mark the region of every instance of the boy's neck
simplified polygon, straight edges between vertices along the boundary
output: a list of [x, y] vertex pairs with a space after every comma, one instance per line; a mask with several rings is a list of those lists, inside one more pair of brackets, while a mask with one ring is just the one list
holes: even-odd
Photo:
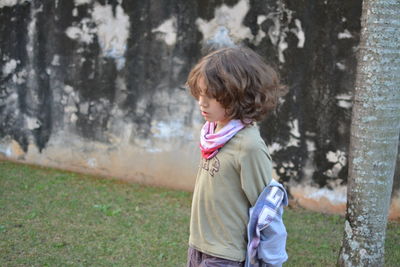
[[219, 131], [225, 126], [229, 123], [229, 119], [228, 121], [220, 121], [216, 122], [215, 133], [217, 133]]

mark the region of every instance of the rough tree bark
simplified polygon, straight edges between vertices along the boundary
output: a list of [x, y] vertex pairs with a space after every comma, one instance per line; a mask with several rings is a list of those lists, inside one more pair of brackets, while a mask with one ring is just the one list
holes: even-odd
[[400, 0], [364, 0], [361, 21], [362, 26], [359, 50], [355, 93], [353, 105], [349, 159], [349, 169], [347, 209], [343, 241], [338, 261], [338, 266], [384, 266], [384, 245], [388, 211], [389, 207], [399, 138], [400, 124]]

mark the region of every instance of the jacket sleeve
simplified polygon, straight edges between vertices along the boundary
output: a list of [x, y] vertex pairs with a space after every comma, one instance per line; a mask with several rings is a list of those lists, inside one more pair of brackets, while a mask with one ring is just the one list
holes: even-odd
[[272, 180], [269, 186], [267, 186], [259, 197], [255, 206], [250, 209], [250, 217], [247, 230], [248, 230], [248, 238], [249, 242], [246, 257], [245, 267], [274, 266], [281, 266], [288, 258], [286, 251], [286, 241], [287, 233], [282, 219], [283, 211], [283, 207], [288, 205], [288, 200], [286, 191], [283, 186], [276, 181]]
[[258, 258], [269, 266], [282, 266], [283, 262], [287, 261], [288, 257], [286, 250], [286, 244], [287, 234], [286, 229], [282, 220], [283, 208], [281, 206], [277, 215], [268, 227], [261, 231], [261, 239], [260, 243], [258, 247]]

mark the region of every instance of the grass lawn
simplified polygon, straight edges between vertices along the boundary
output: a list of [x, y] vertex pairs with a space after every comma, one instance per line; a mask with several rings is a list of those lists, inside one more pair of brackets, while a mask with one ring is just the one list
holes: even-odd
[[[0, 266], [185, 266], [191, 197], [190, 193], [121, 182], [108, 179], [98, 179], [93, 176], [0, 161]], [[343, 217], [320, 214], [298, 209], [286, 209], [284, 218], [288, 233], [287, 248], [290, 260], [284, 266], [335, 266], [343, 231]], [[399, 266], [400, 258], [400, 224], [389, 223], [386, 244], [386, 266]]]

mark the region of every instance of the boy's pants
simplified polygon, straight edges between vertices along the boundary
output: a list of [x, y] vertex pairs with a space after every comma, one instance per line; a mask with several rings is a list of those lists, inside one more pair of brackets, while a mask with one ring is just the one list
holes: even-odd
[[242, 267], [244, 266], [244, 262], [238, 262], [220, 258], [209, 255], [201, 252], [193, 248], [189, 247], [188, 252], [187, 267]]

